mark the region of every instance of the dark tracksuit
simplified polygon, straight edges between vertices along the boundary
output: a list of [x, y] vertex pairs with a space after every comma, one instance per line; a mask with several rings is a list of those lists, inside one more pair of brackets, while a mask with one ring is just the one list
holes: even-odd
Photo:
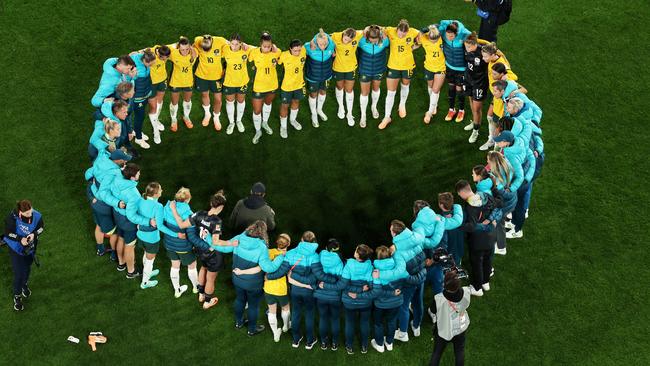
[[231, 228], [236, 232], [244, 231], [248, 226], [258, 220], [266, 221], [268, 231], [273, 231], [275, 228], [275, 213], [269, 205], [265, 201], [264, 197], [253, 194], [246, 198], [239, 200], [233, 209], [230, 219]]
[[474, 2], [480, 10], [488, 13], [487, 17], [481, 17], [481, 21], [478, 36], [481, 39], [492, 42], [497, 42], [498, 21], [498, 17], [500, 9], [500, 3], [504, 0], [474, 0]]

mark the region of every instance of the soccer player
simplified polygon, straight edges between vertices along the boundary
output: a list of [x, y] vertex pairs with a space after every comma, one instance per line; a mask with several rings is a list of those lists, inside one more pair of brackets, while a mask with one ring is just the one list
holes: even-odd
[[[338, 344], [340, 329], [341, 290], [324, 289], [319, 287], [314, 290], [314, 297], [316, 297], [319, 314], [319, 333], [321, 344], [321, 349], [325, 350], [329, 347], [335, 352], [338, 348]], [[343, 263], [339, 254], [340, 244], [337, 239], [328, 239], [327, 247], [319, 253], [320, 260], [312, 264], [311, 270], [314, 274], [318, 282], [337, 283], [343, 271]]]
[[[119, 148], [123, 147], [127, 149], [130, 155], [136, 156], [137, 154], [131, 143], [131, 141], [135, 136], [129, 114], [131, 105], [126, 100], [119, 99], [114, 102], [109, 101], [103, 103], [101, 111], [103, 116], [115, 121], [119, 121], [121, 128], [121, 133], [119, 137], [116, 141], [116, 147]], [[124, 95], [129, 96], [133, 96], [134, 91], [131, 83], [121, 83], [118, 87], [118, 93], [122, 93], [119, 90], [122, 85], [131, 88]]]
[[[157, 182], [151, 182], [147, 186], [143, 195], [143, 199], [138, 202], [137, 207], [137, 214], [151, 221], [146, 224], [138, 225], [137, 236], [144, 248], [142, 280], [140, 285], [141, 289], [145, 289], [154, 287], [158, 284], [158, 280], [151, 279], [159, 274], [159, 269], [153, 269], [154, 261], [159, 250], [160, 242], [160, 232], [167, 235], [176, 236], [180, 239], [184, 238], [184, 234], [174, 232], [164, 225], [164, 209], [162, 204], [157, 201], [163, 193], [161, 185]], [[157, 224], [153, 227], [151, 223]]]
[[484, 165], [477, 165], [472, 168], [472, 181], [475, 183], [477, 192], [481, 192], [492, 195], [493, 182], [489, 172]]
[[368, 102], [368, 95], [371, 94], [371, 111], [373, 119], [378, 119], [380, 115], [377, 106], [381, 92], [380, 87], [382, 78], [387, 67], [387, 55], [386, 51], [390, 44], [389, 39], [385, 37], [381, 28], [376, 25], [371, 25], [365, 29], [364, 36], [359, 42], [359, 75], [361, 92], [360, 99], [360, 106], [361, 112], [359, 125], [362, 129], [366, 127], [366, 113]]
[[[202, 126], [207, 128], [212, 118], [216, 132], [220, 131], [222, 127], [220, 121], [220, 114], [222, 103], [223, 70], [222, 61], [222, 49], [227, 46], [227, 40], [222, 37], [207, 35], [195, 37], [193, 45], [198, 55], [197, 65], [195, 73], [195, 90], [201, 93], [202, 106], [204, 111], [204, 117], [202, 121]], [[210, 93], [212, 93], [213, 101], [212, 112], [210, 109]]]
[[446, 68], [441, 35], [437, 25], [431, 25], [427, 28], [422, 30], [419, 40], [425, 52], [424, 71], [428, 87], [429, 101], [429, 107], [423, 119], [426, 124], [430, 123], [432, 116], [436, 114], [440, 92], [445, 80], [445, 72]]
[[[133, 99], [133, 127], [135, 134], [134, 142], [144, 149], [149, 149], [150, 145], [146, 141], [150, 138], [142, 132], [142, 129], [145, 116], [145, 109], [148, 103], [154, 104], [149, 102], [152, 92], [151, 86], [150, 69], [151, 65], [155, 62], [156, 58], [155, 54], [148, 48], [141, 53], [132, 53], [131, 57], [136, 65], [137, 74], [135, 80], [135, 93]], [[154, 136], [159, 132], [155, 125], [152, 124]], [[160, 143], [159, 137], [157, 142]]]
[[[437, 264], [433, 264], [433, 257], [434, 251], [440, 244], [443, 238], [445, 231], [445, 225], [446, 219], [436, 214], [430, 207], [429, 202], [422, 200], [415, 200], [413, 208], [415, 219], [412, 225], [412, 231], [424, 237], [423, 244], [423, 250], [425, 254], [426, 279], [425, 282], [431, 284], [432, 291], [434, 295], [442, 291], [443, 270], [441, 265]], [[422, 293], [424, 296], [424, 288]]]
[[472, 122], [463, 128], [464, 130], [472, 132], [468, 140], [469, 143], [475, 143], [478, 138], [482, 115], [483, 101], [487, 98], [489, 85], [488, 82], [488, 65], [482, 57], [482, 47], [475, 32], [473, 32], [464, 39], [466, 70], [465, 75], [466, 87], [466, 91], [471, 97]]
[[280, 92], [281, 96], [280, 119], [280, 136], [285, 139], [288, 137], [287, 130], [287, 117], [295, 130], [302, 130], [301, 124], [297, 121], [297, 117], [299, 109], [300, 100], [304, 99], [305, 93], [303, 73], [306, 57], [306, 50], [303, 46], [300, 40], [295, 39], [290, 42], [288, 50], [281, 53], [278, 63], [284, 65], [284, 74]]
[[118, 122], [105, 117], [100, 120], [95, 121], [95, 125], [94, 130], [89, 140], [88, 152], [92, 163], [99, 155], [102, 154], [110, 153], [116, 150], [119, 138], [121, 134], [121, 124]]
[[[174, 290], [174, 294], [175, 298], [179, 298], [188, 290], [188, 285], [180, 285], [180, 269], [181, 265], [187, 266], [187, 273], [193, 287], [193, 293], [198, 293], [198, 274], [196, 268], [196, 257], [192, 249], [192, 244], [185, 238], [180, 238], [176, 235], [171, 235], [165, 234], [163, 240], [167, 254], [171, 262], [170, 277]], [[182, 187], [176, 192], [172, 206], [172, 201], [168, 201], [164, 208], [164, 223], [173, 233], [182, 233], [186, 235], [187, 230], [178, 226], [173, 210], [183, 221], [187, 220], [193, 213], [189, 205], [191, 198], [191, 193], [188, 188]]]
[[253, 84], [253, 122], [255, 130], [255, 134], [252, 143], [257, 145], [262, 135], [262, 128], [270, 136], [273, 132], [268, 124], [268, 120], [272, 109], [272, 103], [275, 98], [278, 87], [278, 79], [276, 66], [282, 51], [273, 44], [271, 35], [267, 32], [263, 32], [261, 36], [259, 48], [253, 48], [250, 52], [249, 61], [253, 63], [255, 72]]
[[113, 95], [115, 89], [120, 82], [129, 81], [129, 82], [135, 77], [136, 73], [135, 64], [129, 55], [125, 55], [118, 58], [110, 58], [105, 61], [103, 65], [103, 73], [97, 90], [91, 100], [91, 104], [98, 109], [106, 99]]
[[[363, 31], [358, 31], [352, 28], [347, 28], [345, 31], [332, 33], [331, 38], [335, 45], [335, 51], [336, 55], [333, 62], [333, 77], [336, 83], [335, 93], [338, 105], [338, 109], [337, 118], [342, 119], [347, 118], [348, 125], [352, 127], [355, 123], [352, 113], [354, 101], [354, 88], [357, 64], [357, 59], [356, 52], [360, 41], [363, 36]], [[345, 104], [347, 107], [347, 116], [344, 105], [344, 93], [345, 95]]]
[[[223, 86], [223, 93], [226, 99], [226, 108], [229, 124], [225, 130], [228, 135], [234, 133], [235, 123], [240, 134], [246, 131], [242, 121], [245, 108], [245, 97], [248, 87], [249, 79], [247, 64], [250, 50], [246, 44], [242, 42], [241, 36], [237, 33], [231, 36], [229, 45], [224, 47], [222, 51], [226, 65], [225, 76]], [[235, 119], [235, 100], [237, 103], [237, 111]]]
[[379, 125], [379, 129], [385, 129], [391, 122], [391, 114], [397, 88], [401, 80], [400, 95], [400, 100], [398, 110], [400, 118], [406, 118], [406, 103], [409, 93], [410, 83], [415, 65], [413, 54], [413, 50], [419, 48], [418, 40], [420, 35], [416, 29], [410, 27], [407, 20], [401, 19], [397, 27], [385, 27], [386, 36], [390, 42], [390, 54], [388, 60], [388, 69], [386, 81], [387, 87], [387, 94], [385, 102], [385, 113], [384, 118]]
[[517, 200], [516, 192], [509, 192], [510, 184], [514, 175], [511, 165], [501, 153], [494, 151], [490, 151], [487, 156], [487, 163], [489, 168], [490, 174], [494, 179], [493, 189], [496, 189], [503, 198], [504, 202], [502, 206], [503, 218], [497, 222], [496, 231], [496, 241], [495, 254], [503, 255], [507, 255], [506, 240], [506, 235], [505, 224], [506, 216], [512, 212], [516, 206]]
[[194, 128], [190, 116], [192, 104], [191, 98], [192, 96], [192, 89], [194, 80], [193, 75], [193, 66], [197, 58], [197, 51], [191, 44], [187, 37], [181, 36], [176, 44], [170, 45], [171, 53], [169, 58], [173, 66], [169, 83], [171, 94], [170, 108], [171, 124], [171, 131], [176, 132], [178, 128], [177, 119], [178, 105], [181, 91], [183, 94], [183, 121], [188, 129]]
[[[152, 125], [156, 126], [158, 131], [164, 131], [164, 125], [159, 121], [159, 117], [162, 110], [163, 101], [166, 89], [167, 89], [167, 74], [166, 63], [171, 54], [171, 50], [169, 46], [165, 45], [157, 45], [150, 48], [157, 58], [150, 67], [150, 72], [152, 95], [149, 101], [149, 117]], [[159, 144], [160, 142], [159, 133], [157, 138], [154, 130], [154, 143]]]
[[332, 67], [333, 65], [333, 58], [335, 54], [335, 44], [329, 35], [321, 28], [318, 33], [311, 42], [305, 43], [305, 47], [307, 55], [307, 69], [306, 78], [308, 86], [309, 96], [309, 105], [311, 113], [312, 126], [318, 129], [319, 125], [318, 118], [320, 117], [323, 122], [329, 120], [324, 113], [323, 108], [326, 97], [326, 91], [333, 73]]
[[[438, 27], [443, 38], [443, 50], [445, 57], [445, 63], [447, 67], [446, 74], [448, 85], [448, 89], [449, 111], [445, 118], [446, 121], [450, 121], [455, 118], [456, 122], [461, 122], [464, 118], [465, 95], [464, 90], [465, 83], [464, 78], [465, 68], [464, 50], [463, 41], [470, 33], [461, 22], [454, 20], [441, 20]], [[458, 109], [457, 111], [455, 102], [458, 95]]]

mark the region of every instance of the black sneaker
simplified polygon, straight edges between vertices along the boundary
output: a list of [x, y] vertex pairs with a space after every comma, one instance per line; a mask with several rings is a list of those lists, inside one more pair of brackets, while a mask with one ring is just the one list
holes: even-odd
[[315, 338], [311, 343], [309, 342], [306, 343], [305, 348], [305, 349], [310, 350], [314, 347], [313, 346], [317, 343], [317, 341]]
[[292, 344], [292, 347], [295, 348], [299, 348], [300, 344], [303, 339], [303, 337], [301, 337], [296, 343], [295, 340]]
[[236, 329], [240, 329], [247, 325], [248, 321], [249, 320], [244, 319], [241, 323], [237, 323], [236, 321], [235, 325]]
[[350, 347], [346, 346], [346, 350], [348, 355], [353, 355], [354, 353], [354, 352], [352, 348], [353, 347]]
[[110, 261], [116, 262], [118, 261], [117, 252], [111, 249], [109, 249], [106, 251], [110, 253], [109, 257], [108, 257]]
[[332, 343], [331, 346], [330, 350], [331, 349], [333, 351], [337, 351], [338, 349], [338, 345], [336, 343]]
[[23, 307], [22, 299], [20, 295], [16, 296], [14, 296], [14, 307], [13, 307], [15, 311], [20, 311], [24, 310], [24, 305]]
[[321, 350], [327, 350], [328, 348], [328, 344], [323, 342], [322, 344], [321, 342]]
[[368, 350], [367, 346], [362, 346], [361, 348], [361, 352], [362, 354], [366, 354], [368, 351]]
[[132, 272], [127, 272], [126, 277], [128, 279], [134, 279], [141, 276], [141, 274], [137, 269]]
[[22, 289], [22, 296], [26, 299], [30, 297], [32, 293], [30, 289], [26, 286]]
[[120, 271], [125, 271], [126, 269], [126, 264], [118, 264], [117, 266], [117, 270]]
[[103, 244], [96, 244], [96, 255], [99, 256], [103, 256], [106, 252], [106, 251]]
[[256, 335], [264, 331], [265, 327], [265, 326], [260, 324], [259, 326], [258, 324], [253, 332], [249, 331], [247, 333], [249, 337], [255, 336]]

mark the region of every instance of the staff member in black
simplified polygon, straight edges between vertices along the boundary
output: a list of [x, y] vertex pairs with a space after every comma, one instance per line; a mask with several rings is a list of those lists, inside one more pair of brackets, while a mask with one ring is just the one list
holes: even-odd
[[481, 19], [478, 37], [489, 42], [497, 42], [497, 33], [499, 25], [505, 24], [509, 19], [512, 8], [512, 0], [464, 0], [473, 3], [478, 7], [477, 14]]
[[39, 237], [44, 228], [42, 217], [40, 213], [32, 208], [32, 203], [28, 200], [22, 200], [17, 203], [16, 208], [6, 217], [5, 222], [4, 240], [10, 249], [9, 252], [11, 257], [14, 276], [13, 286], [14, 296], [14, 310], [19, 311], [24, 309], [23, 302], [23, 298], [27, 298], [32, 294], [27, 284], [29, 277], [31, 266], [34, 260]]

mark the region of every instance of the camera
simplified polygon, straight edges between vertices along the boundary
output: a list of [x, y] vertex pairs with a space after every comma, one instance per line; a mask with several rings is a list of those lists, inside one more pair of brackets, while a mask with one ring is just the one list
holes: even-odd
[[443, 269], [443, 274], [446, 274], [447, 272], [454, 271], [457, 273], [459, 279], [469, 278], [467, 272], [462, 268], [457, 266], [452, 256], [448, 252], [445, 248], [437, 248], [433, 253], [432, 259], [434, 265], [440, 265]]
[[34, 252], [35, 248], [35, 242], [33, 239], [29, 241], [26, 246], [23, 246], [23, 251], [24, 255], [30, 255]]

